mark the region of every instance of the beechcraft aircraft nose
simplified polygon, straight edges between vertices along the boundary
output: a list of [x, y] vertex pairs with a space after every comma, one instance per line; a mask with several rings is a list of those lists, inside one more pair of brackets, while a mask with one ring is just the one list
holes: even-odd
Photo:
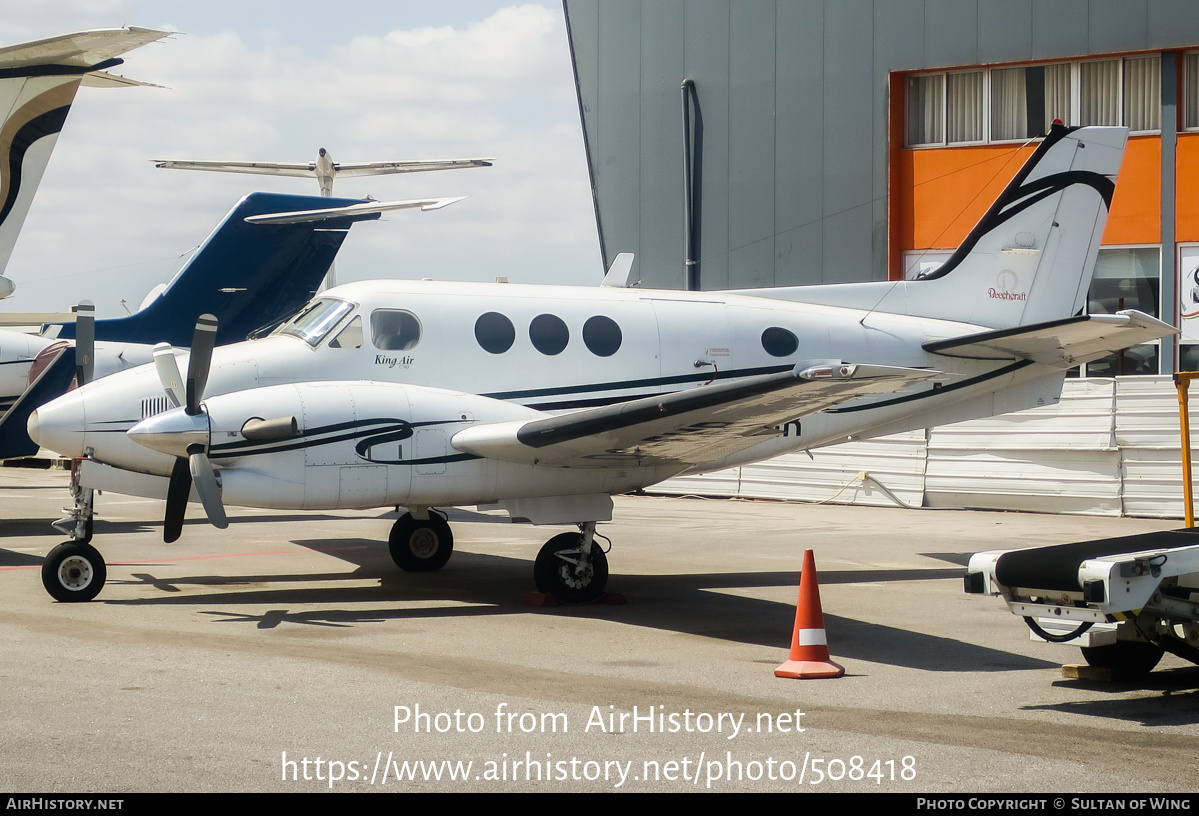
[[30, 416], [27, 422], [27, 428], [30, 438], [40, 447], [52, 450], [65, 456], [83, 456], [85, 423], [86, 415], [83, 402], [72, 393], [39, 407]]

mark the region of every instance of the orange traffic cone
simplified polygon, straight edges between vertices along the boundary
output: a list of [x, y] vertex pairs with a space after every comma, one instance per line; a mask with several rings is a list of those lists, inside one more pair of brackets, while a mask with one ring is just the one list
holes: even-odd
[[841, 677], [845, 671], [843, 667], [831, 661], [828, 647], [821, 606], [813, 550], [806, 550], [800, 582], [795, 624], [789, 659], [777, 668], [774, 673], [778, 677], [808, 679]]

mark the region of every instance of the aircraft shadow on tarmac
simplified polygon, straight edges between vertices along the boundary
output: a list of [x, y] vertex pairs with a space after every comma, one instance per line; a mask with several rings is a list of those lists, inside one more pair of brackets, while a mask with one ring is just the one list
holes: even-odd
[[[112, 561], [108, 585], [139, 584], [154, 586], [162, 595], [134, 600], [98, 600], [104, 603], [138, 606], [170, 604], [202, 606], [271, 605], [265, 613], [201, 610], [219, 622], [250, 623], [263, 630], [289, 624], [339, 628], [397, 620], [528, 614], [534, 610], [521, 602], [530, 585], [530, 559], [458, 551], [446, 569], [433, 573], [403, 573], [393, 565], [384, 540], [343, 539], [293, 540], [289, 543], [330, 555], [358, 567], [350, 572], [222, 576], [210, 574], [161, 578], [152, 572], [162, 561]], [[605, 619], [632, 625], [787, 650], [794, 621], [794, 601], [782, 603], [728, 591], [766, 587], [798, 587], [799, 571], [694, 574], [614, 575], [609, 587], [631, 599], [628, 606], [592, 605], [539, 610], [544, 614]], [[1009, 671], [1054, 668], [1055, 663], [960, 641], [826, 613], [825, 626], [837, 656], [932, 671]], [[960, 566], [949, 568], [820, 572], [821, 585], [960, 579]], [[6, 520], [0, 526], [5, 534], [62, 537], [44, 518]], [[159, 530], [156, 522], [97, 520], [97, 536], [131, 535]], [[331, 514], [238, 515], [238, 523], [334, 520], [342, 517]], [[448, 513], [454, 523], [511, 525], [506, 517], [455, 508]], [[0, 549], [0, 566], [30, 566], [41, 562], [41, 557]], [[967, 553], [929, 553], [945, 563], [964, 565]], [[199, 595], [181, 592], [184, 586], [224, 587], [227, 591]], [[423, 606], [360, 608], [369, 601], [419, 603]], [[377, 580], [377, 586], [344, 586], [350, 580]], [[207, 526], [203, 519], [193, 519], [187, 525]], [[380, 521], [396, 516], [391, 512], [379, 515]]]
[[[1066, 686], [1073, 689], [1088, 688], [1097, 693], [1122, 696], [1049, 705], [1023, 707], [1027, 711], [1051, 711], [1137, 723], [1153, 728], [1199, 724], [1199, 666], [1187, 667], [1153, 671], [1150, 675], [1125, 682], [1105, 683], [1088, 683], [1081, 681], [1060, 681], [1054, 686]], [[1127, 697], [1128, 692], [1137, 690], [1146, 692], [1146, 696], [1134, 699]]]
[[[405, 573], [396, 569], [383, 542], [365, 539], [292, 540], [293, 543], [356, 565], [352, 572], [219, 576], [207, 575], [160, 578], [152, 573], [154, 561], [139, 570], [137, 564], [121, 563], [132, 570], [129, 581], [110, 570], [109, 585], [144, 583], [163, 591], [159, 597], [101, 602], [134, 606], [176, 604], [196, 606], [219, 622], [253, 624], [260, 629], [273, 629], [285, 623], [336, 628], [398, 620], [429, 619], [536, 613], [521, 600], [531, 587], [530, 560], [458, 550], [445, 569], [434, 573]], [[630, 599], [629, 606], [590, 605], [537, 610], [542, 614], [605, 619], [615, 622], [787, 650], [794, 620], [794, 602], [784, 603], [727, 592], [762, 587], [798, 587], [799, 571], [773, 572], [641, 575], [622, 573], [612, 576], [610, 587]], [[825, 625], [837, 656], [933, 671], [1007, 671], [1053, 668], [1056, 664], [956, 640], [838, 616], [825, 611]], [[821, 584], [960, 579], [960, 568], [821, 572]], [[268, 605], [273, 608], [261, 614], [228, 610], [235, 605]], [[226, 587], [220, 593], [181, 593], [180, 586]], [[379, 581], [376, 586], [346, 586], [346, 581]], [[480, 514], [479, 521], [508, 524], [507, 520]], [[421, 607], [382, 606], [399, 601]]]

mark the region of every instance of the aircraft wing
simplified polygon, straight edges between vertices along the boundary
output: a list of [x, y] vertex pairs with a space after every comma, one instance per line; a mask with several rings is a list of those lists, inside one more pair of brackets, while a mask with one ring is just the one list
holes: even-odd
[[8, 69], [47, 65], [68, 66], [83, 69], [90, 69], [138, 47], [170, 36], [170, 32], [132, 27], [90, 30], [26, 43], [0, 47], [0, 68]]
[[157, 168], [202, 170], [217, 172], [234, 172], [295, 177], [312, 177], [315, 172], [315, 162], [301, 163], [250, 162], [162, 160], [152, 160]]
[[777, 426], [863, 395], [892, 392], [914, 382], [938, 376], [937, 371], [881, 366], [804, 362], [789, 371], [718, 384], [596, 408], [521, 422], [492, 423], [465, 429], [454, 436], [451, 443], [459, 451], [506, 461], [564, 467], [604, 468], [625, 465], [695, 465], [714, 461], [759, 443], [779, 433]]
[[[162, 160], [153, 159], [156, 168], [201, 170], [217, 172], [234, 172], [294, 177], [312, 177], [316, 171], [316, 162], [296, 163], [232, 161]], [[338, 176], [356, 176], [379, 175], [490, 166], [492, 159], [447, 159], [380, 162], [347, 163], [335, 162], [333, 166]]]
[[420, 160], [351, 163], [347, 162], [333, 162], [338, 176], [357, 176], [380, 175], [492, 166], [492, 158], [471, 158], [469, 159]]
[[1009, 329], [972, 334], [923, 344], [924, 350], [944, 356], [988, 360], [1012, 360], [1027, 359], [1041, 364], [1069, 367], [1094, 360], [1116, 351], [1178, 333], [1177, 329], [1140, 311], [1126, 310], [1112, 315], [1085, 315]]

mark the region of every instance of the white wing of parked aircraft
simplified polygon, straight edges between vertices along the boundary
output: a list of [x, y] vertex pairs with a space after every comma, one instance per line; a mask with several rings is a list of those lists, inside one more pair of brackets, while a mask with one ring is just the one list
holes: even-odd
[[[384, 175], [491, 166], [493, 159], [483, 158], [346, 163], [335, 162], [324, 147], [318, 150], [317, 160], [306, 163], [253, 162], [239, 161], [153, 160], [157, 168], [194, 170], [294, 177], [311, 177], [316, 179], [322, 196], [332, 196], [334, 180], [338, 176], [359, 176]], [[336, 268], [331, 265], [325, 279], [324, 287], [336, 286]]]
[[44, 586], [57, 600], [90, 600], [105, 582], [104, 560], [89, 543], [92, 488], [166, 498], [164, 539], [179, 538], [192, 491], [214, 525], [226, 525], [225, 506], [301, 509], [407, 507], [388, 536], [391, 556], [405, 570], [438, 570], [452, 555], [453, 535], [437, 506], [496, 505], [535, 524], [577, 523], [580, 530], [551, 537], [533, 563], [537, 588], [571, 602], [597, 598], [607, 582], [607, 554], [594, 543], [597, 523], [611, 518], [612, 497], [681, 474], [719, 470], [794, 451], [1054, 403], [1068, 369], [1121, 348], [1176, 333], [1173, 327], [1137, 311], [1094, 317], [1081, 316], [1126, 139], [1126, 129], [1055, 127], [950, 259], [924, 280], [723, 292], [652, 290], [628, 286], [627, 260], [614, 266], [607, 287], [579, 287], [380, 280], [331, 288], [269, 337], [211, 350], [212, 320], [200, 319], [184, 379], [170, 347], [159, 348], [156, 364], [92, 383], [37, 410], [28, 430], [45, 447], [83, 459], [75, 511], [61, 526], [74, 536], [47, 556], [43, 569]]
[[181, 169], [295, 177], [309, 177], [317, 179], [322, 195], [332, 195], [333, 180], [339, 176], [373, 176], [492, 166], [493, 158], [450, 159], [344, 163], [334, 162], [325, 148], [319, 148], [317, 160], [306, 163], [291, 163], [236, 161], [168, 160], [153, 160], [156, 167], [167, 169]]

